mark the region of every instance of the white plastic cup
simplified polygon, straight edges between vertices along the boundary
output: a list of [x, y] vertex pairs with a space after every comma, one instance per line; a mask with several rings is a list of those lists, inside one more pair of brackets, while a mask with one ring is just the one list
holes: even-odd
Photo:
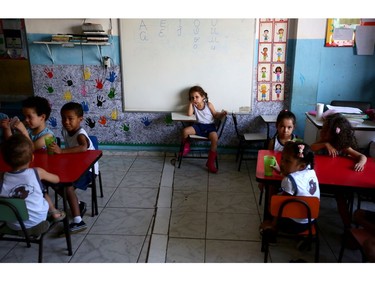
[[324, 104], [322, 103], [317, 103], [316, 108], [316, 120], [321, 121], [322, 119], [323, 112], [324, 108]]

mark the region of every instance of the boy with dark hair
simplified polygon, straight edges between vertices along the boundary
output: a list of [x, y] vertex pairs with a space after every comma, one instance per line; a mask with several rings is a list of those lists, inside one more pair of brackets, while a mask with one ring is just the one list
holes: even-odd
[[34, 150], [42, 149], [46, 147], [45, 142], [45, 137], [54, 137], [54, 132], [47, 127], [46, 123], [51, 113], [51, 107], [48, 100], [45, 98], [37, 96], [33, 96], [28, 98], [22, 102], [22, 111], [25, 118], [24, 123], [19, 120], [14, 118], [10, 121], [9, 126], [4, 126], [4, 135], [7, 137], [13, 134], [12, 129], [18, 131], [26, 136], [30, 138], [33, 143]]
[[[83, 109], [80, 103], [72, 102], [67, 102], [61, 109], [61, 115], [63, 128], [62, 131], [62, 135], [64, 139], [65, 148], [61, 148], [56, 144], [52, 144], [51, 147], [52, 151], [57, 154], [64, 153], [77, 153], [89, 150], [95, 150], [94, 146], [85, 130], [80, 126], [83, 119]], [[86, 190], [92, 179], [92, 172], [89, 171], [76, 182], [72, 186], [66, 187], [67, 200], [70, 206], [73, 218], [73, 221], [70, 225], [70, 230], [72, 233], [82, 231], [88, 227], [82, 219], [82, 217], [86, 207], [84, 202], [79, 202], [75, 192], [75, 188]], [[95, 174], [98, 174], [98, 162], [94, 166]], [[61, 188], [57, 190], [60, 195], [63, 190]]]

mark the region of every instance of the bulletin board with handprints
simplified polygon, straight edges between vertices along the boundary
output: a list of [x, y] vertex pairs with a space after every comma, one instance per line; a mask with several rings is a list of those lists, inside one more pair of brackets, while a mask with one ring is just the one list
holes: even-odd
[[259, 21], [258, 60], [257, 73], [257, 81], [258, 85], [257, 90], [257, 100], [261, 102], [276, 101], [283, 101], [284, 99], [286, 55], [288, 25], [288, 19], [283, 19], [261, 18]]

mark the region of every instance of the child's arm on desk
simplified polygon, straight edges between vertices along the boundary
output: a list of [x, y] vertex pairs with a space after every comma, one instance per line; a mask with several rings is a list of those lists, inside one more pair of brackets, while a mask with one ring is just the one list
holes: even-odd
[[77, 136], [77, 140], [79, 145], [73, 147], [61, 149], [58, 145], [54, 143], [51, 147], [54, 152], [54, 153], [58, 154], [65, 153], [75, 153], [88, 151], [87, 150], [90, 144], [89, 141], [84, 134], [80, 134]]
[[346, 153], [357, 160], [357, 162], [354, 167], [354, 170], [357, 171], [363, 171], [365, 165], [367, 161], [367, 157], [361, 153], [355, 150], [350, 147], [346, 150]]
[[327, 149], [329, 155], [333, 157], [336, 157], [338, 155], [338, 151], [328, 142], [324, 141], [319, 141], [310, 145], [312, 151], [316, 152], [323, 149]]

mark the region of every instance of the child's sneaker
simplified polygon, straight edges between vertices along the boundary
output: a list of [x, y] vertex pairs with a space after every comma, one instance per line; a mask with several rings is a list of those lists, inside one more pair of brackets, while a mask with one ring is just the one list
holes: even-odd
[[80, 223], [76, 223], [72, 222], [74, 223], [69, 224], [69, 229], [71, 233], [76, 233], [84, 230], [88, 227], [87, 226], [83, 220], [82, 219]]

